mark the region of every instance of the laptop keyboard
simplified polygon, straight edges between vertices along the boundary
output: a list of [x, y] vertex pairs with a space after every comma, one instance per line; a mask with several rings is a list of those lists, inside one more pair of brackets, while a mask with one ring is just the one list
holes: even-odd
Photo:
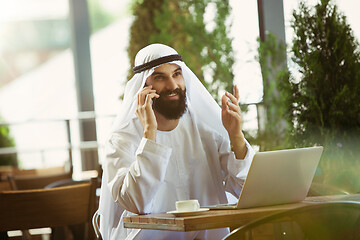
[[207, 206], [201, 206], [204, 208], [209, 208], [224, 207], [231, 206], [235, 206], [238, 204], [236, 203], [225, 203], [223, 204], [219, 204]]

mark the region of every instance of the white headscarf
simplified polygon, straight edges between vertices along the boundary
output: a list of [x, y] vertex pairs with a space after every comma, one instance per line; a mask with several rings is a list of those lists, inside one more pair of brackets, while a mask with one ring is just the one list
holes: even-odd
[[[186, 65], [183, 61], [176, 60], [165, 63], [174, 63], [178, 65], [182, 68], [182, 73], [184, 78], [186, 90], [186, 95], [188, 107], [191, 111], [202, 122], [203, 122], [220, 134], [226, 138], [228, 138], [227, 132], [223, 126], [221, 118], [221, 109], [211, 95], [191, 70]], [[114, 122], [113, 131], [117, 131], [126, 126], [132, 118], [136, 117], [135, 113], [137, 101], [137, 95], [145, 85], [146, 80], [153, 72], [158, 65], [146, 70], [135, 74], [130, 81], [126, 84], [123, 102], [122, 103], [121, 110]], [[142, 65], [154, 60], [168, 56], [178, 54], [173, 48], [162, 44], [152, 44], [145, 47], [138, 52], [135, 59], [135, 67]]]

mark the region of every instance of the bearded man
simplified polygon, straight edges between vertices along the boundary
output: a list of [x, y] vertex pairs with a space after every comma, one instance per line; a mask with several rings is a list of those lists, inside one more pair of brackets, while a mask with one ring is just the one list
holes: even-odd
[[134, 76], [126, 85], [122, 109], [114, 123], [114, 129], [106, 145], [106, 159], [102, 166], [104, 170], [100, 200], [100, 228], [103, 239], [220, 239], [228, 233], [228, 229], [216, 229], [203, 231], [183, 232], [131, 229], [124, 229], [122, 221], [123, 217], [135, 214], [160, 213], [174, 210], [176, 200], [198, 199], [201, 206], [227, 203], [226, 191], [238, 197], [240, 193], [254, 154], [253, 150], [242, 134], [242, 116], [238, 105], [239, 91], [235, 86], [234, 94], [224, 93], [221, 109], [198, 79], [182, 60], [180, 55], [171, 47], [160, 44], [152, 44], [140, 50], [135, 59]]

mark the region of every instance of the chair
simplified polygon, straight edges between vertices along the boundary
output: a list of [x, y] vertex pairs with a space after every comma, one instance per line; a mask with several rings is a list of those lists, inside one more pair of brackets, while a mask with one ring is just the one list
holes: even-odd
[[[75, 240], [77, 236], [81, 236], [83, 231], [84, 225], [85, 224], [79, 224], [77, 225], [73, 225], [57, 227], [53, 227], [52, 230], [51, 239], [53, 240], [71, 238], [72, 235]], [[52, 183], [51, 183], [43, 188], [48, 189], [59, 187], [70, 186], [78, 184], [80, 184], [88, 182], [88, 180], [78, 180], [80, 181], [66, 178], [68, 179], [62, 179]], [[95, 199], [95, 209], [96, 207], [97, 209], [98, 205], [96, 198]]]
[[3, 191], [7, 191], [11, 190], [11, 186], [9, 181], [7, 180], [3, 180], [5, 181], [0, 181], [0, 192]]
[[20, 190], [40, 189], [43, 188], [51, 183], [61, 180], [66, 179], [71, 179], [72, 177], [72, 170], [68, 171], [70, 172], [51, 173], [44, 175], [46, 174], [34, 175], [14, 175], [12, 174], [8, 175], [9, 180], [13, 188], [13, 189]]
[[[57, 174], [66, 172], [65, 167], [66, 166], [59, 166], [57, 167], [42, 168], [36, 169], [22, 169], [15, 167], [0, 167], [0, 174], [1, 180], [6, 180], [8, 175], [21, 176], [31, 175], [35, 175], [39, 176]], [[71, 165], [70, 168], [72, 168]]]
[[6, 191], [0, 192], [0, 210], [1, 214], [0, 223], [0, 232], [15, 230], [21, 230], [39, 228], [65, 226], [85, 223], [86, 225], [82, 238], [77, 237], [74, 239], [93, 239], [94, 235], [91, 226], [91, 220], [95, 210], [95, 201], [96, 179], [92, 179], [87, 183], [49, 189], [17, 190], [19, 191]]
[[93, 216], [92, 221], [93, 228], [95, 233], [96, 237], [97, 240], [102, 240], [101, 234], [100, 231], [100, 213], [99, 215], [98, 211], [97, 209]]
[[9, 166], [0, 166], [0, 181], [7, 181], [7, 175], [11, 173], [13, 168], [15, 167]]
[[270, 215], [254, 221], [236, 229], [226, 236], [223, 240], [246, 239], [298, 239], [321, 240], [355, 240], [360, 239], [360, 202], [342, 201], [336, 202], [318, 203], [281, 212]]

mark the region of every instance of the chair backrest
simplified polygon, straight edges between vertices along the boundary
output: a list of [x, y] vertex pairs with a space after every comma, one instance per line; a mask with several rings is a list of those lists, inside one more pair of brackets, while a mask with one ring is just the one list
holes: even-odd
[[0, 192], [2, 191], [6, 191], [11, 190], [10, 182], [7, 180], [3, 180], [5, 181], [0, 181]]
[[43, 188], [51, 183], [61, 180], [66, 179], [71, 179], [72, 177], [72, 171], [68, 171], [70, 172], [50, 173], [46, 175], [44, 174], [36, 175], [38, 174], [32, 175], [12, 175], [12, 174], [8, 176], [10, 182], [13, 187], [16, 186], [15, 190], [24, 190], [35, 189], [39, 189]]
[[46, 175], [62, 173], [66, 171], [65, 168], [64, 164], [63, 166], [52, 167], [46, 168], [28, 169], [22, 169], [14, 168], [12, 172], [13, 175]]
[[13, 171], [11, 170], [15, 167], [9, 166], [0, 166], [0, 181], [6, 181], [7, 179], [7, 175], [8, 175]]
[[91, 227], [91, 220], [95, 210], [96, 179], [92, 179], [87, 183], [49, 189], [17, 190], [19, 191], [6, 191], [0, 192], [0, 211], [1, 215], [0, 222], [0, 232], [4, 231], [30, 229], [34, 228], [49, 227], [64, 226], [85, 223], [87, 224], [85, 239], [89, 239], [94, 235]]
[[318, 203], [281, 212], [270, 215], [247, 224], [233, 231], [222, 240], [245, 239], [266, 239], [270, 240], [275, 239], [312, 239], [321, 240], [360, 239], [360, 202], [342, 202], [337, 202]]
[[[8, 174], [9, 175], [19, 176], [34, 175], [39, 175], [37, 176], [44, 175], [58, 174], [61, 173], [66, 172], [64, 164], [63, 166], [51, 167], [47, 168], [29, 169], [22, 169], [15, 167], [9, 166], [5, 167], [3, 166], [0, 167], [0, 176], [2, 180], [6, 180]], [[70, 168], [72, 168], [71, 165]]]

